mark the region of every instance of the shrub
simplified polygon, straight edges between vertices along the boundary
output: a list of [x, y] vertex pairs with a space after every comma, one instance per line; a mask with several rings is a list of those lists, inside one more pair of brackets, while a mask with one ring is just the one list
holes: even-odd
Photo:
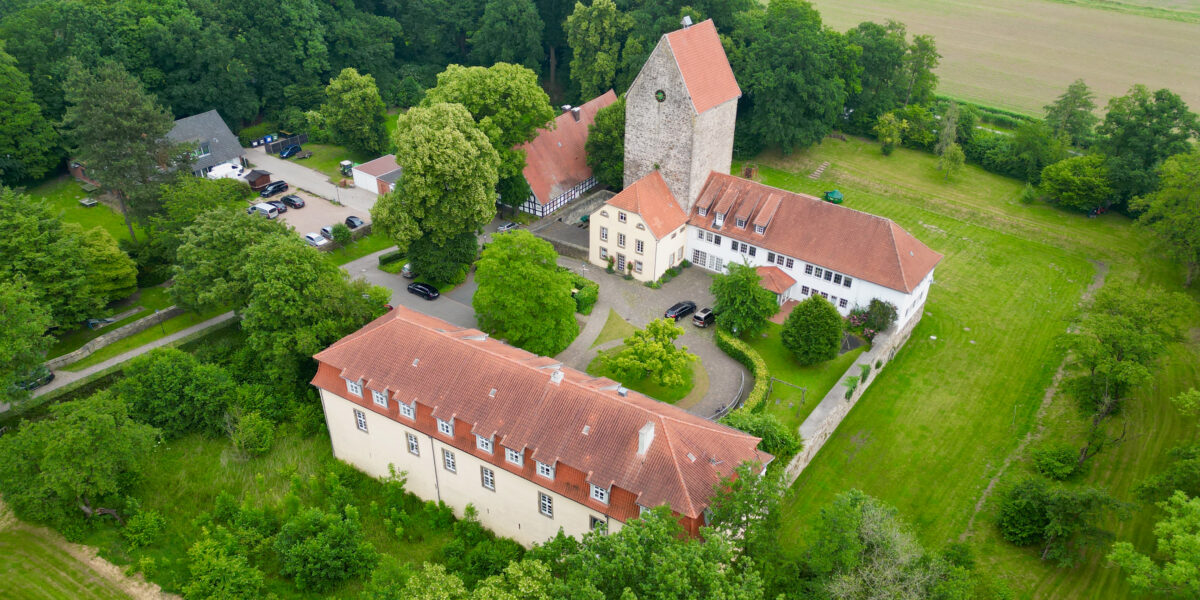
[[257, 598], [263, 583], [263, 575], [261, 571], [250, 564], [245, 557], [231, 550], [228, 545], [211, 538], [205, 530], [205, 536], [188, 550], [189, 565], [191, 577], [183, 591], [184, 597], [190, 600], [223, 600], [233, 598]]
[[352, 233], [348, 226], [343, 223], [337, 223], [332, 228], [332, 238], [335, 243], [342, 247], [348, 246], [352, 240]]
[[782, 331], [782, 345], [789, 350], [800, 365], [807, 366], [830, 360], [837, 357], [841, 342], [843, 329], [843, 321], [836, 308], [821, 296], [813, 295], [796, 306], [785, 322]]
[[1044, 480], [1036, 478], [1029, 478], [1010, 487], [1001, 498], [999, 516], [997, 524], [1004, 539], [1018, 546], [1028, 546], [1039, 542], [1043, 537], [1048, 522], [1047, 509], [1050, 493]]
[[1057, 445], [1036, 449], [1031, 452], [1034, 468], [1037, 472], [1051, 479], [1062, 481], [1068, 479], [1076, 473], [1078, 464], [1078, 450], [1068, 445]]
[[599, 289], [599, 285], [581, 276], [578, 276], [574, 285], [578, 291], [575, 293], [576, 311], [584, 315], [590, 315], [594, 306], [598, 299]]
[[755, 414], [744, 410], [737, 410], [721, 419], [722, 423], [760, 438], [759, 448], [778, 457], [784, 457], [793, 455], [801, 449], [802, 444], [796, 433], [788, 428], [774, 415], [766, 413]]
[[152, 545], [159, 540], [166, 524], [161, 514], [152, 510], [139, 510], [126, 523], [122, 531], [122, 535], [126, 540], [130, 550]]
[[405, 253], [398, 250], [394, 250], [380, 255], [378, 258], [378, 262], [380, 266], [386, 265], [401, 261], [405, 258]]
[[858, 385], [860, 380], [858, 376], [850, 376], [846, 378], [844, 383], [847, 388], [845, 395], [845, 399], [849, 400], [853, 395]]
[[259, 456], [269, 451], [273, 443], [275, 432], [275, 427], [271, 420], [264, 417], [257, 412], [252, 411], [241, 414], [231, 434], [231, 438], [234, 446], [245, 455], [252, 456]]
[[879, 371], [882, 367], [882, 360], [877, 359], [875, 362], [875, 369]]
[[161, 428], [165, 437], [174, 437], [195, 431], [216, 434], [222, 433], [226, 408], [236, 399], [236, 385], [225, 370], [215, 365], [199, 363], [192, 355], [174, 348], [160, 348], [130, 360], [125, 369], [125, 377], [112, 387], [119, 397], [128, 403], [135, 418], [140, 421]]
[[894, 324], [898, 316], [898, 312], [895, 306], [889, 302], [884, 301], [877, 299], [872, 299], [869, 304], [865, 314], [864, 331], [870, 329], [876, 332], [881, 332], [886, 330]]
[[683, 259], [680, 263], [680, 267], [684, 268], [688, 268], [692, 266], [692, 264], [689, 260], [685, 259]]
[[1032, 204], [1037, 198], [1037, 193], [1032, 184], [1027, 182], [1019, 197], [1019, 201], [1023, 204]]
[[764, 405], [770, 380], [770, 375], [766, 364], [761, 355], [747, 344], [730, 333], [719, 328], [715, 330], [716, 345], [724, 352], [750, 370], [754, 379], [754, 385], [747, 397], [742, 410], [748, 409], [753, 410], [759, 406]]
[[261, 138], [266, 135], [277, 132], [275, 124], [267, 121], [264, 121], [257, 124], [246, 127], [239, 131], [237, 135], [240, 142], [243, 147], [250, 147], [253, 141]]
[[860, 365], [860, 381], [866, 382], [869, 377], [871, 373], [871, 365], [869, 363]]
[[316, 508], [306, 510], [287, 522], [278, 534], [274, 546], [282, 561], [281, 572], [294, 578], [297, 587], [303, 591], [323, 592], [348, 579], [362, 576], [375, 567], [378, 556], [372, 545], [364, 540], [355, 509], [347, 505], [344, 516], [327, 513]]

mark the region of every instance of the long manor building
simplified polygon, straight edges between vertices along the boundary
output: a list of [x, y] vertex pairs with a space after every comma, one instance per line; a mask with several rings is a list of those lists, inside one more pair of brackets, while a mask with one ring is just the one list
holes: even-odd
[[609, 379], [595, 377], [498, 341], [475, 329], [465, 329], [403, 307], [398, 307], [314, 356], [320, 365], [312, 383], [319, 390], [335, 456], [374, 476], [388, 476], [390, 466], [406, 474], [408, 489], [423, 499], [446, 502], [460, 517], [468, 504], [474, 504], [485, 527], [528, 546], [548, 540], [560, 531], [577, 536], [600, 527], [612, 533], [647, 509], [667, 504], [690, 535], [698, 534], [717, 483], [745, 461], [766, 466], [774, 457], [757, 449], [760, 439], [626, 389]]

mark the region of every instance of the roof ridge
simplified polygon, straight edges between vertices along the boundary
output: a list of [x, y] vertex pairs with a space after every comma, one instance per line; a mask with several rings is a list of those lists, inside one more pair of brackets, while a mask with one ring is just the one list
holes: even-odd
[[907, 289], [904, 291], [907, 293], [911, 291], [911, 286], [907, 278], [903, 257], [901, 256], [899, 246], [897, 242], [895, 229], [897, 225], [889, 220], [888, 225], [889, 236], [891, 240], [892, 246], [895, 251], [895, 256], [900, 273], [902, 283]]
[[687, 507], [689, 516], [697, 513], [691, 495], [681, 468], [679, 462], [678, 457], [675, 452], [669, 429], [664, 425], [663, 430], [663, 434], [668, 447], [668, 453], [680, 487], [685, 493], [683, 494]]

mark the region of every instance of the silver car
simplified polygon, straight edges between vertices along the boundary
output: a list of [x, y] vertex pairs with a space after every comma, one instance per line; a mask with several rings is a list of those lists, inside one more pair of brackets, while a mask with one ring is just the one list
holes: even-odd
[[319, 233], [311, 233], [305, 234], [304, 238], [309, 245], [318, 248], [320, 248], [330, 243], [328, 239], [327, 239]]

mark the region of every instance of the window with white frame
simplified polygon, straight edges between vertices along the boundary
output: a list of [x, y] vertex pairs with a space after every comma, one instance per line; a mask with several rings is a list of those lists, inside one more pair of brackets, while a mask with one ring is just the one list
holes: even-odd
[[606, 248], [604, 247], [600, 247], [600, 258], [605, 261], [608, 257], [608, 252]]
[[698, 214], [703, 217], [707, 215], [707, 208], [703, 207], [698, 207]]
[[774, 263], [776, 258], [776, 254], [772, 252], [768, 252], [768, 256], [767, 259], [768, 263]]
[[648, 511], [649, 513], [649, 509], [644, 506], [638, 505], [639, 511], [639, 517], [643, 517]]
[[607, 241], [608, 239], [608, 228], [606, 227], [601, 227], [600, 230], [600, 240], [603, 241]]
[[493, 470], [485, 466], [481, 466], [481, 483], [483, 487], [492, 491], [495, 491], [495, 475]]
[[210, 142], [202, 142], [199, 146], [197, 157], [202, 157], [207, 156], [211, 153], [210, 146]]
[[634, 262], [634, 268], [635, 272], [640, 273], [642, 272], [643, 268], [643, 266], [642, 261], [636, 260]]
[[493, 441], [491, 437], [486, 438], [480, 435], [476, 435], [476, 440], [477, 448], [484, 451], [488, 453], [493, 453]]
[[346, 384], [347, 386], [347, 391], [353, 395], [361, 397], [362, 395], [362, 388], [361, 383], [347, 380]]
[[641, 255], [644, 251], [644, 241], [639, 239], [635, 241], [635, 252]]
[[523, 466], [523, 456], [522, 452], [509, 448], [505, 448], [505, 457], [508, 462], [519, 466]]
[[354, 409], [354, 413], [357, 427], [360, 431], [364, 432], [368, 432], [366, 417], [364, 412], [358, 409]]
[[747, 223], [745, 219], [739, 218], [737, 219], [736, 220], [736, 226], [740, 228], [745, 228], [746, 224]]
[[456, 473], [456, 462], [455, 455], [451, 451], [444, 449], [443, 452], [444, 467], [448, 472]]
[[810, 288], [807, 286], [802, 286], [801, 293], [804, 296], [808, 296], [810, 292]]
[[818, 267], [814, 269], [813, 275], [818, 278], [820, 278], [823, 276], [824, 270]]
[[755, 225], [755, 233], [758, 234], [765, 234], [765, 226], [759, 225]]
[[839, 307], [843, 308], [847, 307], [848, 302], [847, 299], [842, 298], [844, 299], [840, 299], [839, 303]]
[[824, 275], [824, 279], [827, 281], [831, 281], [832, 279], [833, 272], [828, 270], [826, 270]]
[[590, 494], [591, 498], [600, 502], [607, 504], [609, 493], [608, 489], [597, 486], [593, 484], [590, 484]]
[[536, 461], [536, 471], [538, 475], [553, 480], [555, 475], [555, 469], [554, 465], [543, 463], [539, 461]]
[[617, 243], [619, 248], [624, 248], [626, 244], [626, 235], [623, 233], [618, 233]]
[[415, 420], [415, 400], [413, 404], [406, 404], [402, 402], [398, 402], [398, 413], [403, 417], [411, 420]]
[[844, 277], [843, 280], [843, 286], [846, 287], [850, 287], [853, 280], [849, 277]]
[[387, 408], [387, 393], [377, 390], [372, 390], [372, 395], [374, 403], [384, 408]]
[[813, 269], [814, 269], [813, 265], [809, 264], [805, 264], [805, 271], [804, 269], [805, 274], [809, 275], [813, 274]]
[[592, 531], [605, 531], [607, 528], [607, 524], [605, 520], [601, 518], [595, 516], [589, 515], [589, 529]]
[[628, 222], [627, 221], [627, 217], [626, 213], [618, 211], [618, 221], [622, 223]]
[[833, 279], [833, 283], [836, 284], [840, 285], [842, 282], [842, 275], [836, 273]]
[[419, 444], [419, 439], [413, 434], [410, 433], [406, 434], [407, 438], [407, 442], [408, 450], [411, 454], [418, 456], [420, 455]]
[[542, 515], [553, 518], [553, 499], [546, 494], [539, 492], [539, 510]]
[[787, 258], [786, 261], [786, 267], [789, 269], [793, 268], [794, 264], [794, 262], [792, 258]]
[[450, 421], [444, 421], [440, 419], [436, 419], [438, 431], [442, 434], [449, 437], [454, 437], [454, 429], [452, 420]]
[[719, 227], [723, 224], [723, 220], [725, 215], [722, 213], [718, 212], [715, 216], [714, 222], [714, 226]]
[[706, 232], [704, 230], [700, 230], [698, 229], [697, 231], [699, 239], [704, 240], [706, 236]]

